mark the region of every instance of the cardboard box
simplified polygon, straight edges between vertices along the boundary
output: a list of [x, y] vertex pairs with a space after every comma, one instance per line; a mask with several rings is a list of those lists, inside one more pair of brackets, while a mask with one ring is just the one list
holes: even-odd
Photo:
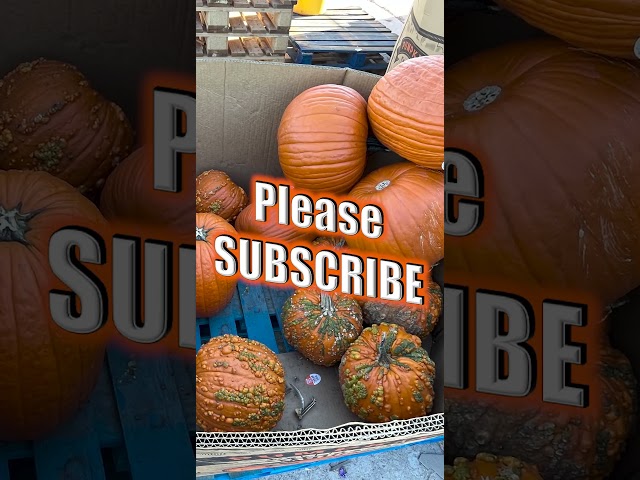
[[411, 58], [430, 55], [444, 55], [444, 2], [440, 0], [414, 0], [414, 3], [401, 35], [399, 37], [387, 68], [387, 72], [391, 70], [404, 61]]
[[[254, 174], [263, 174], [282, 177], [277, 151], [277, 129], [285, 108], [300, 92], [317, 85], [331, 83], [348, 85], [367, 97], [380, 76], [352, 70], [290, 64], [265, 63], [227, 59], [197, 62], [197, 173], [210, 169], [222, 170], [251, 194], [250, 181]], [[303, 379], [310, 373], [321, 373], [323, 388], [312, 392], [300, 381], [303, 395], [316, 396], [318, 403], [300, 426], [292, 411], [297, 405], [287, 405], [283, 419], [272, 432], [250, 433], [198, 433], [196, 448], [197, 474], [210, 474], [268, 468], [356, 454], [442, 437], [444, 431], [442, 371], [443, 367], [442, 334], [433, 345], [426, 345], [438, 367], [433, 414], [415, 419], [378, 424], [363, 423], [346, 409], [337, 380], [337, 368], [323, 369], [312, 364], [296, 353], [280, 354], [280, 358], [287, 372], [287, 381], [294, 377]], [[385, 152], [372, 155], [367, 170], [402, 160], [394, 154]], [[442, 267], [434, 275], [434, 280], [442, 284]]]

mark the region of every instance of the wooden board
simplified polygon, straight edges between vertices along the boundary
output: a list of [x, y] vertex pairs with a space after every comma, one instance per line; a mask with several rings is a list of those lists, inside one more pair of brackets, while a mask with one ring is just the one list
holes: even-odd
[[298, 42], [301, 41], [326, 42], [349, 41], [355, 42], [362, 41], [391, 41], [395, 42], [397, 40], [397, 36], [392, 33], [376, 32], [344, 32], [300, 32], [290, 33], [290, 38]]
[[267, 32], [266, 28], [258, 14], [254, 13], [243, 13], [242, 16], [246, 24], [249, 31], [253, 34], [258, 34]]

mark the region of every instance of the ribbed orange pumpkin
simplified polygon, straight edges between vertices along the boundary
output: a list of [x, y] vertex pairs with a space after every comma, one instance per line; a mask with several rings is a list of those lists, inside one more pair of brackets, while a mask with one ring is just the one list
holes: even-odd
[[363, 329], [362, 311], [357, 301], [349, 297], [335, 293], [329, 293], [311, 289], [306, 289], [297, 291], [285, 303], [282, 310], [283, 333], [287, 341], [306, 358], [318, 365], [331, 366], [339, 362], [347, 349], [358, 337]]
[[416, 57], [403, 62], [385, 75], [374, 87], [368, 101], [368, 117], [373, 132], [381, 143], [402, 157], [418, 165], [440, 170], [442, 166], [444, 151], [444, 57], [440, 55]]
[[230, 224], [220, 217], [214, 214], [201, 213], [196, 215], [196, 312], [197, 318], [204, 318], [213, 316], [225, 307], [232, 298], [237, 282], [233, 277], [222, 276], [216, 270], [215, 261], [221, 258], [215, 250], [214, 241], [220, 235], [237, 236], [237, 232]]
[[213, 213], [232, 223], [241, 211], [247, 206], [248, 202], [246, 194], [242, 188], [235, 184], [225, 172], [214, 170], [208, 170], [200, 174], [196, 179], [196, 213]]
[[194, 224], [193, 216], [194, 206], [194, 184], [192, 180], [195, 175], [195, 161], [184, 159], [182, 163], [184, 183], [181, 192], [169, 192], [154, 189], [154, 164], [151, 149], [139, 148], [123, 161], [108, 178], [100, 197], [100, 209], [107, 219], [113, 222], [135, 223], [171, 229], [171, 234], [177, 238], [192, 237]]
[[460, 457], [455, 459], [453, 466], [445, 466], [445, 480], [543, 480], [535, 466], [526, 463], [514, 457], [502, 457], [490, 454], [482, 453], [478, 453], [473, 461]]
[[425, 304], [418, 306], [404, 303], [390, 302], [379, 302], [372, 301], [364, 302], [362, 306], [363, 316], [365, 323], [370, 324], [386, 323], [400, 325], [409, 333], [420, 337], [424, 337], [430, 334], [436, 326], [442, 312], [443, 297], [441, 288], [436, 282], [429, 282], [428, 293], [425, 299]]
[[385, 422], [393, 420], [414, 418], [426, 415], [432, 410], [434, 392], [435, 364], [429, 357], [427, 351], [422, 348], [420, 339], [407, 333], [402, 327], [383, 323], [364, 329], [360, 337], [348, 348], [341, 361], [339, 368], [339, 379], [346, 405], [355, 414], [366, 421], [375, 422]]
[[40, 59], [32, 62], [21, 64], [0, 81], [0, 169], [11, 169], [46, 171], [66, 181], [84, 193], [92, 196], [99, 189], [109, 173], [130, 153], [133, 141], [133, 131], [122, 110], [90, 87], [88, 81], [75, 67], [61, 62]]
[[[68, 184], [44, 172], [0, 171], [0, 303], [0, 441], [20, 441], [37, 439], [49, 433], [76, 413], [91, 393], [101, 371], [105, 346], [102, 334], [80, 335], [63, 330], [51, 319], [50, 290], [68, 288], [54, 277], [49, 262], [49, 243], [52, 235], [61, 228], [71, 225], [88, 229], [105, 236], [106, 222], [96, 207]], [[108, 269], [99, 273], [88, 265], [96, 275], [109, 275]]]
[[317, 232], [313, 226], [306, 229], [299, 228], [294, 225], [280, 225], [278, 219], [278, 213], [275, 208], [268, 208], [267, 213], [266, 222], [256, 221], [255, 204], [252, 203], [240, 213], [236, 219], [235, 226], [238, 232], [259, 235], [272, 239], [287, 242], [299, 242], [297, 241], [310, 242], [317, 237]]
[[366, 100], [357, 92], [347, 86], [327, 84], [311, 88], [298, 95], [287, 107], [282, 117], [278, 132], [278, 149], [281, 167], [286, 178], [290, 179], [295, 186], [314, 191], [345, 193], [361, 178], [365, 168], [368, 131]]
[[640, 58], [640, 2], [634, 0], [496, 0], [497, 3], [521, 18], [531, 25], [565, 41], [570, 44], [590, 51], [608, 56], [630, 59]]
[[207, 432], [256, 431], [266, 431], [272, 429], [281, 418], [284, 411], [285, 387], [285, 374], [282, 365], [275, 354], [260, 342], [231, 335], [225, 335], [213, 338], [200, 349], [196, 356], [196, 423]]
[[414, 258], [426, 261], [430, 266], [436, 263], [444, 257], [444, 177], [442, 171], [436, 171], [417, 166], [409, 162], [401, 162], [378, 169], [367, 176], [357, 184], [348, 196], [362, 204], [372, 204], [382, 208], [384, 215], [384, 232], [379, 239], [370, 239], [360, 235], [347, 238], [347, 242], [350, 247], [363, 250], [389, 254], [407, 258]]
[[314, 246], [321, 247], [325, 249], [338, 250], [344, 248], [346, 244], [346, 241], [344, 237], [332, 236], [323, 236], [315, 239], [312, 243]]

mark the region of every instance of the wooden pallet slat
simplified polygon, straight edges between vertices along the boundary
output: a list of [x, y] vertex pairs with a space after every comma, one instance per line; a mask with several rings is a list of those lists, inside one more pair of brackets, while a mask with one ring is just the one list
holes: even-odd
[[272, 350], [278, 352], [278, 347], [274, 333], [264, 296], [263, 288], [257, 285], [251, 286], [244, 284], [239, 285], [240, 296], [248, 337], [258, 341], [262, 343]]
[[117, 348], [111, 348], [108, 353], [109, 366], [129, 460], [132, 480], [141, 480], [151, 478], [182, 478], [184, 472], [195, 469], [195, 462], [188, 431], [176, 385], [171, 379], [171, 369], [166, 356], [144, 357], [132, 352], [126, 352]]
[[303, 41], [312, 41], [316, 42], [323, 41], [354, 41], [358, 42], [363, 41], [390, 41], [394, 42], [398, 39], [394, 33], [373, 32], [301, 32], [290, 33], [290, 38], [296, 42]]
[[[345, 28], [338, 25], [324, 26], [306, 26], [304, 25], [300, 26], [293, 24], [290, 29], [290, 33], [324, 32], [346, 32]], [[392, 33], [389, 29], [381, 24], [378, 25], [374, 24], [369, 24], [365, 25], [349, 27], [348, 32], [352, 33], [359, 32], [375, 32]]]
[[330, 43], [312, 42], [303, 42], [295, 42], [298, 47], [302, 50], [308, 52], [347, 53], [385, 53], [392, 54], [396, 42], [363, 42], [355, 45], [351, 42], [334, 42]]
[[4, 458], [0, 455], [0, 479], [10, 479], [10, 472], [9, 468], [8, 459]]
[[182, 406], [184, 416], [190, 434], [195, 434], [196, 430], [195, 417], [195, 357], [189, 359], [178, 357], [173, 357], [170, 361], [171, 370], [175, 381]]
[[[227, 334], [237, 335], [237, 329], [235, 321], [237, 315], [234, 314], [233, 301], [232, 301], [217, 315], [208, 319], [211, 337]], [[238, 295], [236, 290], [234, 297]]]
[[241, 38], [243, 45], [249, 56], [256, 56], [260, 57], [265, 55], [265, 53], [262, 49], [259, 42], [258, 38], [252, 37]]
[[115, 396], [112, 383], [110, 379], [110, 371], [106, 357], [95, 388], [90, 399], [90, 403], [93, 413], [93, 420], [95, 429], [102, 447], [112, 448], [123, 444], [124, 440], [118, 412], [115, 400]]
[[[292, 289], [288, 289], [272, 288], [268, 290], [268, 294], [272, 300], [274, 311], [276, 317], [281, 331], [284, 332], [282, 315], [282, 308], [288, 298], [292, 297], [294, 290]], [[285, 348], [287, 352], [294, 351], [294, 348], [284, 339]]]
[[257, 13], [243, 13], [242, 15], [243, 19], [246, 24], [249, 31], [253, 34], [267, 33], [265, 26], [259, 17]]

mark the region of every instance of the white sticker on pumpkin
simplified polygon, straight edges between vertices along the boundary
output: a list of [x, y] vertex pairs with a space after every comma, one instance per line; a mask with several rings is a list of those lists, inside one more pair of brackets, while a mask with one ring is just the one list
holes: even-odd
[[321, 382], [321, 378], [320, 374], [312, 373], [305, 379], [306, 384], [310, 386], [314, 386], [320, 383]]

